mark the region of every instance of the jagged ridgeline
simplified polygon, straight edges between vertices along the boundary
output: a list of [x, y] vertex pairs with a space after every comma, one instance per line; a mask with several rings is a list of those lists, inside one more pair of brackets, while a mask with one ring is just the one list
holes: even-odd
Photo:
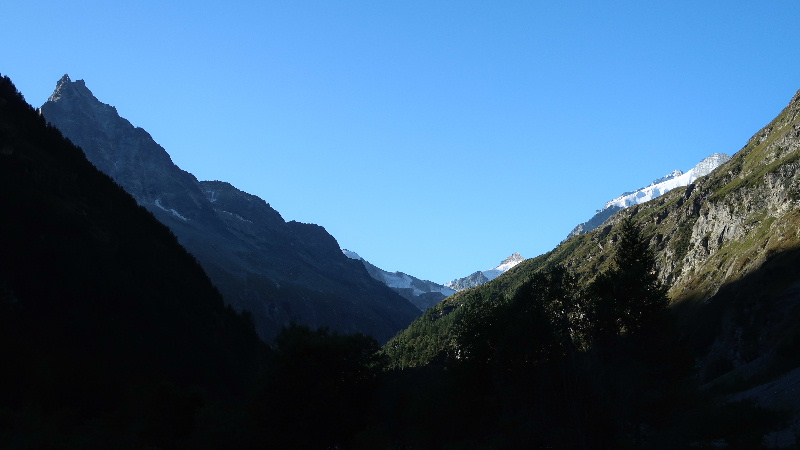
[[526, 285], [534, 274], [561, 265], [576, 275], [581, 284], [585, 284], [610, 268], [621, 219], [631, 217], [654, 252], [659, 278], [669, 289], [671, 308], [680, 319], [682, 334], [695, 353], [703, 382], [750, 378], [779, 366], [796, 367], [800, 360], [800, 330], [796, 325], [800, 312], [796, 306], [800, 297], [800, 184], [800, 96], [799, 92], [772, 122], [757, 133], [731, 160], [689, 186], [675, 189], [651, 201], [619, 212], [601, 227], [591, 232], [570, 238], [549, 253], [525, 261], [498, 279], [479, 287], [457, 293], [431, 309], [383, 347], [397, 367], [422, 366], [459, 351], [456, 329], [465, 311], [508, 302]]
[[73, 81], [66, 74], [58, 81], [55, 91], [40, 110], [45, 119], [85, 152], [87, 158], [99, 169], [111, 177], [159, 220], [170, 228], [190, 253], [196, 257], [227, 302], [237, 309], [251, 311], [258, 335], [270, 342], [282, 327], [293, 322], [349, 333], [359, 332], [371, 335], [383, 343], [408, 324], [421, 313], [414, 305], [382, 283], [372, 278], [362, 264], [343, 255], [335, 238], [319, 225], [287, 221], [263, 199], [240, 190], [223, 181], [200, 181], [173, 163], [168, 153], [145, 130], [136, 127], [119, 115], [114, 107], [98, 101], [82, 80]]
[[85, 448], [102, 443], [113, 449], [124, 443], [132, 448], [167, 448], [193, 430], [195, 415], [201, 407], [244, 396], [251, 385], [263, 347], [250, 322], [227, 306], [196, 260], [180, 246], [174, 235], [111, 179], [89, 163], [82, 152], [26, 103], [7, 76], [0, 81], [0, 308], [0, 448]]

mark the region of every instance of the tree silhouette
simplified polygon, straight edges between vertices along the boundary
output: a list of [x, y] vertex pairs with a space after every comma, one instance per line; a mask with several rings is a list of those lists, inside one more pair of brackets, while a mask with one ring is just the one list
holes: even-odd
[[587, 308], [592, 350], [586, 357], [587, 372], [591, 374], [592, 389], [599, 402], [604, 403], [611, 426], [612, 442], [627, 442], [638, 448], [642, 441], [642, 424], [662, 416], [666, 412], [668, 384], [678, 382], [681, 377], [671, 348], [675, 348], [674, 329], [670, 326], [666, 308], [668, 304], [667, 290], [658, 279], [654, 255], [634, 220], [629, 217], [622, 220], [611, 269], [597, 277], [590, 287], [590, 301]]
[[594, 336], [600, 340], [616, 335], [634, 335], [645, 329], [663, 314], [668, 304], [667, 290], [658, 279], [654, 255], [632, 218], [624, 218], [621, 224], [620, 236], [613, 259], [613, 267], [608, 271], [598, 276], [592, 285], [594, 300], [590, 308], [590, 321]]

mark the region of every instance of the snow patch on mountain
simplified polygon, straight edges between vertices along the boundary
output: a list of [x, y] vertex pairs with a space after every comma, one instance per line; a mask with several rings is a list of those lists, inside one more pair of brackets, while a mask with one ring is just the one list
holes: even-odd
[[179, 218], [185, 221], [189, 220], [174, 209], [165, 207], [160, 203], [160, 199], [156, 199], [154, 203], [157, 207], [165, 211], [172, 213], [174, 216]]
[[239, 215], [238, 214], [223, 210], [218, 210], [221, 212], [227, 214], [236, 218], [241, 221], [249, 223], [254, 223], [252, 221], [245, 218]]
[[364, 259], [357, 254], [357, 253], [350, 251], [346, 249], [343, 249], [342, 252], [349, 258], [358, 260], [362, 260]]
[[379, 268], [373, 265], [354, 252], [346, 249], [342, 249], [343, 254], [349, 258], [362, 261], [367, 269], [370, 275], [377, 280], [382, 282], [408, 299], [423, 311], [442, 299], [455, 293], [454, 289], [429, 281], [417, 278], [402, 272], [390, 272]]

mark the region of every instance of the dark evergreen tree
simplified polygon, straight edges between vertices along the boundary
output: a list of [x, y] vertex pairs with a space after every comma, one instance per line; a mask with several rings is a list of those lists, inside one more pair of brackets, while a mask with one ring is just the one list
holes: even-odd
[[654, 255], [631, 217], [623, 219], [620, 228], [620, 234], [613, 260], [613, 266], [609, 271], [598, 276], [592, 285], [593, 302], [589, 306], [589, 320], [593, 336], [601, 340], [616, 335], [633, 335], [646, 328], [662, 317], [668, 304], [667, 289], [658, 279]]
[[663, 418], [671, 397], [671, 384], [677, 386], [684, 375], [675, 352], [678, 347], [675, 331], [670, 322], [667, 312], [668, 300], [666, 287], [659, 281], [653, 252], [631, 216], [621, 222], [611, 269], [597, 277], [590, 287], [587, 305], [589, 332], [592, 347], [584, 362], [597, 401], [604, 406], [610, 425], [609, 443], [624, 444], [638, 447], [642, 444], [642, 425]]

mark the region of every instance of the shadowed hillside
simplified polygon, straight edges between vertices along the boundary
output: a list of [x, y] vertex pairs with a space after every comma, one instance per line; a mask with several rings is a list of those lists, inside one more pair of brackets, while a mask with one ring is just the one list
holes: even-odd
[[112, 448], [175, 447], [202, 426], [199, 413], [213, 415], [215, 410], [247, 393], [265, 351], [249, 320], [228, 308], [195, 259], [180, 246], [172, 233], [108, 177], [93, 167], [78, 149], [28, 106], [7, 77], [0, 79], [0, 234], [0, 361], [0, 448]]

